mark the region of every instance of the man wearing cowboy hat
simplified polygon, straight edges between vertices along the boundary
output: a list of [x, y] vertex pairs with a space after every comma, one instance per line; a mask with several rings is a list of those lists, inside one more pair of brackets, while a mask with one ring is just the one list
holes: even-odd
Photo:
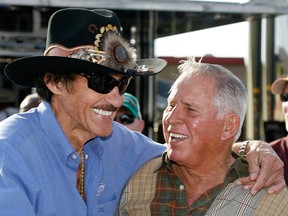
[[[0, 187], [0, 215], [84, 215], [114, 215], [116, 207], [123, 187], [131, 175], [142, 165], [147, 161], [161, 154], [165, 149], [164, 145], [157, 144], [143, 135], [129, 130], [124, 126], [113, 121], [113, 117], [123, 102], [123, 95], [133, 76], [146, 76], [153, 75], [161, 71], [167, 63], [160, 59], [134, 60], [132, 50], [128, 43], [122, 37], [120, 31], [120, 24], [117, 17], [112, 11], [100, 9], [91, 10], [71, 8], [59, 10], [51, 16], [48, 27], [46, 50], [43, 56], [27, 57], [16, 60], [6, 66], [5, 71], [6, 76], [17, 85], [27, 87], [35, 87], [38, 94], [43, 102], [35, 109], [29, 112], [16, 114], [0, 123], [0, 154], [1, 164]], [[267, 172], [260, 177], [260, 187], [268, 179], [275, 179], [275, 175], [269, 176]], [[264, 153], [262, 156], [272, 162], [276, 158]], [[258, 166], [251, 172], [259, 170]], [[269, 171], [275, 167], [268, 166]], [[279, 166], [279, 162], [272, 165]]]
[[36, 91], [43, 101], [35, 110], [14, 116], [1, 124], [0, 141], [1, 174], [0, 183], [0, 215], [113, 215], [123, 186], [133, 172], [149, 159], [159, 155], [163, 152], [164, 146], [156, 143], [146, 137], [139, 134], [135, 134], [122, 125], [113, 123], [113, 115], [123, 103], [123, 95], [132, 77], [153, 75], [161, 71], [167, 63], [163, 60], [157, 59], [139, 60], [135, 61], [132, 57], [132, 49], [126, 41], [121, 36], [119, 19], [112, 11], [99, 9], [94, 10], [78, 9], [61, 9], [53, 14], [49, 22], [46, 48], [44, 56], [27, 57], [16, 60], [5, 68], [5, 74], [12, 81], [18, 85], [26, 87], [36, 87]]

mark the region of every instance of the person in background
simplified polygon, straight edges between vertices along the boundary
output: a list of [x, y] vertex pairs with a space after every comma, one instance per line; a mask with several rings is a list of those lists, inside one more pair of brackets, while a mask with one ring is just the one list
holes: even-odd
[[231, 154], [232, 144], [239, 138], [247, 110], [248, 98], [245, 86], [232, 72], [221, 66], [197, 62], [193, 58], [182, 62], [179, 67], [180, 75], [172, 86], [168, 99], [168, 104], [164, 112], [162, 121], [165, 140], [167, 144], [167, 150], [161, 157], [153, 159], [147, 163], [135, 173], [123, 191], [119, 206], [118, 215], [232, 215], [287, 215], [288, 203], [288, 191], [285, 187], [279, 194], [269, 194], [267, 189], [262, 189], [254, 196], [249, 192], [236, 184], [237, 179], [248, 175], [248, 168], [245, 158]]
[[[284, 77], [278, 79], [273, 82], [271, 88], [271, 92], [276, 95], [280, 95], [280, 97], [282, 104], [282, 111], [284, 116], [285, 126], [285, 127], [288, 132], [288, 77]], [[282, 161], [284, 162], [284, 176], [286, 184], [288, 185], [288, 137], [286, 136], [271, 142], [270, 143], [270, 144], [274, 150], [279, 156]]]
[[15, 107], [15, 95], [14, 95], [12, 90], [6, 89], [0, 89], [0, 121], [1, 121], [14, 114], [18, 112], [18, 108]]
[[20, 104], [19, 109], [19, 111], [20, 113], [25, 112], [31, 109], [32, 108], [36, 107], [41, 103], [41, 99], [37, 93], [33, 93], [28, 95], [27, 95]]
[[[7, 65], [4, 70], [5, 74], [13, 83], [23, 87], [35, 88], [42, 101], [37, 108], [23, 113], [18, 113], [6, 119], [0, 123], [0, 159], [1, 163], [0, 188], [0, 215], [62, 215], [75, 215], [79, 216], [96, 215], [111, 216], [115, 214], [121, 193], [126, 182], [136, 170], [149, 160], [161, 155], [166, 147], [139, 133], [135, 132], [114, 121], [115, 112], [123, 105], [123, 96], [133, 76], [151, 76], [160, 72], [166, 65], [166, 61], [159, 59], [153, 59], [135, 60], [133, 50], [121, 34], [121, 26], [116, 14], [110, 10], [100, 9], [66, 8], [56, 11], [50, 18], [47, 31], [46, 49], [43, 56], [24, 57], [13, 61]], [[284, 187], [278, 180], [281, 176], [282, 170], [282, 163], [270, 146], [262, 142], [254, 141], [249, 144], [247, 157], [252, 167], [250, 171], [252, 191], [268, 185], [274, 191], [280, 191]], [[247, 184], [244, 178], [242, 184]]]
[[118, 110], [114, 119], [116, 121], [119, 123], [124, 125], [131, 130], [137, 131], [141, 133], [143, 132], [145, 126], [145, 122], [142, 118], [140, 107], [138, 100], [136, 97], [129, 93], [124, 93], [124, 101], [120, 109]]

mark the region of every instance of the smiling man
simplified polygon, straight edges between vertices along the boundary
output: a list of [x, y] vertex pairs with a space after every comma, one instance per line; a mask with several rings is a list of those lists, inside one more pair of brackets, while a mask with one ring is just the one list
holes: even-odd
[[113, 117], [123, 102], [123, 95], [133, 76], [144, 76], [155, 75], [165, 67], [166, 62], [160, 59], [138, 60], [133, 59], [132, 49], [121, 35], [121, 28], [118, 18], [112, 11], [101, 9], [92, 10], [72, 8], [59, 10], [51, 16], [48, 27], [46, 48], [44, 56], [27, 57], [16, 60], [6, 66], [5, 71], [8, 78], [16, 84], [25, 87], [35, 87], [38, 94], [43, 102], [33, 111], [15, 115], [0, 123], [0, 153], [1, 165], [0, 188], [0, 215], [75, 215], [79, 216], [96, 215], [113, 215], [123, 187], [129, 176], [148, 160], [160, 155], [164, 151], [164, 146], [156, 143], [141, 134], [137, 134], [114, 122]]
[[237, 179], [248, 175], [249, 168], [244, 158], [231, 154], [231, 146], [240, 136], [248, 105], [248, 99], [245, 86], [233, 73], [221, 66], [197, 62], [193, 59], [189, 59], [180, 63], [179, 70], [180, 74], [171, 88], [168, 98], [168, 104], [164, 112], [162, 120], [164, 137], [167, 144], [167, 150], [161, 157], [154, 159], [147, 163], [134, 174], [122, 194], [118, 215], [169, 215], [173, 216], [184, 215], [217, 215], [221, 216], [232, 215], [243, 215], [247, 216], [254, 215], [287, 215], [288, 201], [288, 192], [286, 188], [278, 194], [269, 194], [267, 189], [262, 189], [255, 196], [235, 183]]

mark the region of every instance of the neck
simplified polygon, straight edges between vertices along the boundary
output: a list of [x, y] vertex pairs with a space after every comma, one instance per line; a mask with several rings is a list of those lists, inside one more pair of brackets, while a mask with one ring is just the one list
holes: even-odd
[[63, 109], [61, 104], [57, 98], [52, 97], [51, 104], [51, 108], [53, 111], [57, 119], [68, 139], [72, 146], [75, 150], [80, 155], [81, 152], [86, 142], [93, 138], [94, 138], [92, 134], [79, 127], [79, 124], [72, 118], [70, 114], [69, 114]]
[[180, 178], [184, 185], [188, 195], [188, 199], [187, 201], [190, 206], [193, 203], [204, 193], [210, 189], [222, 183], [223, 183], [226, 174], [232, 164], [236, 160], [230, 155], [229, 159], [216, 163], [217, 160], [212, 161], [211, 165], [206, 167], [196, 168], [188, 167], [184, 165], [173, 164], [172, 168], [176, 175]]

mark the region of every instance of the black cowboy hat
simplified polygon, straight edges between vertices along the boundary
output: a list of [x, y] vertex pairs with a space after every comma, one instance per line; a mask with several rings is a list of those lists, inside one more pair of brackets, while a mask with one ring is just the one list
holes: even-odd
[[57, 71], [66, 72], [102, 73], [117, 74], [132, 76], [147, 76], [157, 74], [166, 66], [167, 62], [161, 59], [143, 59], [137, 60], [133, 59], [134, 53], [133, 48], [122, 38], [120, 30], [120, 23], [115, 13], [109, 10], [101, 9], [97, 9], [91, 10], [79, 8], [69, 8], [57, 11], [51, 17], [49, 21], [47, 34], [46, 49], [43, 56], [26, 57], [18, 59], [8, 64], [5, 68], [5, 74], [10, 80], [18, 85], [28, 87], [33, 87], [35, 79], [43, 72], [48, 72], [52, 73]]

